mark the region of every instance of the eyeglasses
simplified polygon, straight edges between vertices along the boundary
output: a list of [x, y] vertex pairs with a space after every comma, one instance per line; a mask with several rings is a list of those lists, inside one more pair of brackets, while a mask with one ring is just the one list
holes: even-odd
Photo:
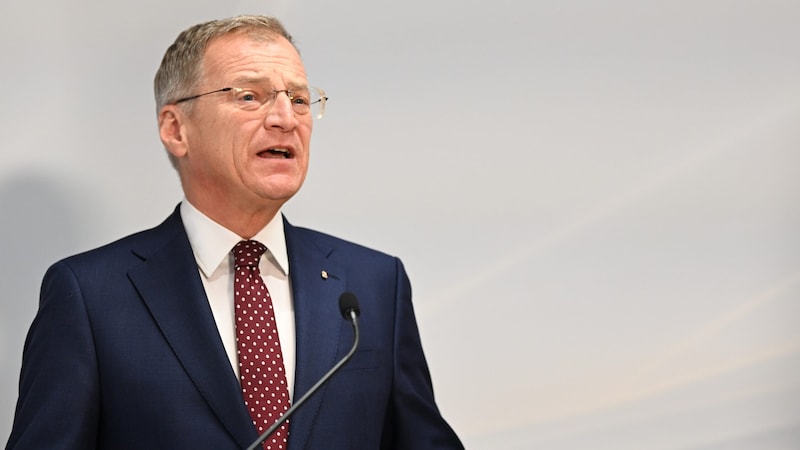
[[318, 119], [323, 116], [326, 102], [328, 98], [322, 89], [310, 86], [306, 88], [277, 90], [254, 87], [228, 87], [179, 99], [173, 103], [178, 104], [212, 94], [221, 93], [226, 93], [230, 96], [228, 100], [239, 109], [247, 111], [261, 111], [265, 113], [271, 110], [279, 93], [285, 93], [290, 101], [294, 112], [298, 115], [305, 115], [311, 113], [313, 117]]

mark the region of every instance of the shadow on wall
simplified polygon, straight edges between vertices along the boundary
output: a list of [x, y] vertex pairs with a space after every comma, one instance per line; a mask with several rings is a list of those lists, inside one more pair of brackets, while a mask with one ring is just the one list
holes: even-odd
[[60, 179], [41, 172], [31, 171], [16, 174], [0, 181], [0, 214], [2, 218], [0, 229], [0, 285], [2, 292], [0, 299], [0, 443], [4, 444], [10, 432], [17, 395], [18, 380], [24, 339], [38, 306], [39, 287], [45, 271], [55, 261], [75, 252], [96, 227], [86, 216], [87, 206], [92, 197], [69, 180]]

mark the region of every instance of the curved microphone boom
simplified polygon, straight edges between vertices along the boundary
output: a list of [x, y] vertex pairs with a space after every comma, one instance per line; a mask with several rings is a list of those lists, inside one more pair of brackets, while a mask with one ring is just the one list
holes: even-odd
[[352, 323], [354, 334], [354, 339], [353, 344], [349, 352], [335, 365], [314, 385], [297, 401], [268, 429], [254, 442], [246, 450], [255, 450], [291, 416], [299, 407], [337, 372], [345, 363], [349, 361], [355, 352], [358, 345], [360, 336], [357, 319], [360, 313], [357, 297], [352, 292], [344, 292], [339, 298], [339, 308], [341, 313], [344, 318]]

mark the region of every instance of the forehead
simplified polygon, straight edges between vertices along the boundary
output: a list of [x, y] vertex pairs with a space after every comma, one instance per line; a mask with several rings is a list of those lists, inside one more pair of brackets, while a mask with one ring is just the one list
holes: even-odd
[[295, 47], [287, 40], [279, 35], [272, 38], [256, 38], [240, 33], [235, 33], [216, 38], [211, 41], [205, 51], [203, 62], [205, 83], [219, 83], [235, 81], [239, 79], [262, 79], [295, 84], [306, 82], [306, 74], [302, 61]]

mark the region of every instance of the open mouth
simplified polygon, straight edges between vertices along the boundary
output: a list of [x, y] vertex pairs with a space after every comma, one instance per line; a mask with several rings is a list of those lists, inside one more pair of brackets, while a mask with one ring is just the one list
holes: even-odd
[[289, 149], [283, 148], [271, 148], [261, 152], [257, 154], [264, 158], [281, 158], [288, 159], [292, 158], [292, 153]]

